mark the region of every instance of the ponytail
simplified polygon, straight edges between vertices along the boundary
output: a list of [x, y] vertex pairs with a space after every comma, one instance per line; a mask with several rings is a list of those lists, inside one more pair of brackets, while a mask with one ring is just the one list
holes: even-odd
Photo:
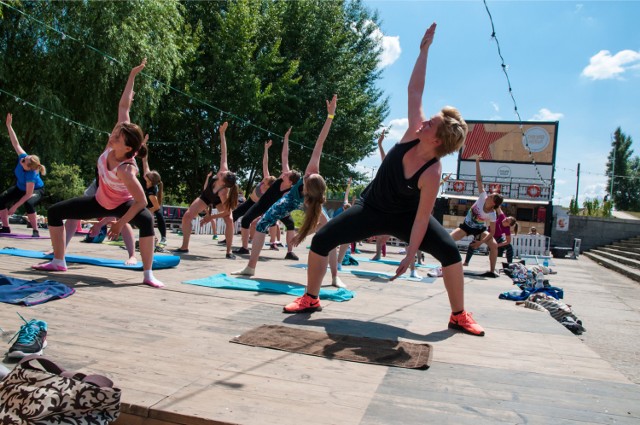
[[162, 208], [163, 192], [163, 184], [161, 180], [158, 184], [158, 192], [157, 197], [160, 208]]
[[41, 165], [40, 158], [36, 155], [30, 155], [28, 156], [29, 160], [29, 168], [34, 171], [37, 171], [42, 176], [46, 175], [46, 168], [42, 163]]
[[311, 174], [304, 183], [306, 191], [305, 200], [306, 211], [304, 221], [297, 234], [292, 241], [294, 245], [299, 245], [305, 239], [308, 234], [315, 230], [322, 212], [322, 206], [326, 200], [325, 196], [326, 184], [322, 176], [315, 174]]
[[40, 164], [37, 170], [41, 176], [45, 176], [46, 174], [46, 167], [44, 165]]
[[239, 191], [238, 187], [235, 183], [233, 185], [229, 187], [229, 191], [227, 195], [227, 198], [224, 204], [223, 204], [226, 210], [231, 212], [232, 211], [237, 208], [238, 203]]

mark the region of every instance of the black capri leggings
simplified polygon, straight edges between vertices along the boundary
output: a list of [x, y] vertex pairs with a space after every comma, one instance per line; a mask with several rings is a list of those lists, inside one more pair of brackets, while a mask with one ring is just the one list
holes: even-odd
[[166, 238], [166, 224], [165, 219], [163, 213], [163, 208], [161, 207], [152, 214], [156, 217], [155, 218], [157, 223], [157, 226], [162, 238]]
[[[332, 249], [342, 244], [362, 240], [377, 235], [391, 235], [405, 242], [409, 242], [412, 226], [415, 218], [416, 212], [396, 214], [383, 213], [365, 205], [361, 201], [357, 201], [353, 206], [336, 217], [332, 219], [316, 233], [312, 240], [311, 251], [322, 256], [327, 256]], [[434, 217], [430, 216], [428, 229], [419, 249], [432, 255], [445, 267], [460, 262], [461, 258], [458, 248], [449, 234]]]
[[255, 204], [250, 207], [244, 214], [241, 223], [242, 228], [249, 229], [252, 221], [263, 214], [278, 200], [285, 194], [280, 191], [281, 179], [279, 183], [278, 180], [271, 185]]
[[[16, 186], [12, 186], [1, 194], [0, 195], [0, 210], [5, 209], [12, 205], [25, 195], [26, 192], [21, 190]], [[35, 207], [41, 200], [44, 194], [44, 188], [34, 189], [32, 196], [25, 202], [23, 204], [27, 214], [32, 214], [36, 212]]]
[[[119, 218], [126, 214], [130, 207], [135, 202], [132, 200], [126, 202], [111, 210], [109, 210], [101, 206], [94, 197], [84, 196], [59, 202], [55, 204], [48, 209], [48, 222], [49, 226], [63, 226], [63, 219], [85, 219], [114, 216]], [[139, 228], [139, 236], [142, 237], [154, 236], [153, 215], [147, 208], [143, 208], [130, 222]]]
[[255, 203], [252, 199], [248, 198], [244, 202], [235, 209], [234, 209], [232, 213], [233, 217], [233, 222], [235, 223], [239, 218], [244, 216], [246, 213]]

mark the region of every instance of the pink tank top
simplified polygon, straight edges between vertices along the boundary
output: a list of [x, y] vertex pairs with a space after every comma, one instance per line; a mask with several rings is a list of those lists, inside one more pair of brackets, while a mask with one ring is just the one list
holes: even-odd
[[99, 204], [106, 209], [111, 210], [128, 201], [133, 199], [125, 184], [117, 177], [117, 171], [122, 164], [127, 163], [132, 165], [138, 169], [134, 159], [128, 159], [119, 163], [113, 170], [109, 170], [107, 158], [112, 149], [106, 149], [99, 158], [97, 164], [98, 169], [99, 183], [96, 195], [96, 199]]

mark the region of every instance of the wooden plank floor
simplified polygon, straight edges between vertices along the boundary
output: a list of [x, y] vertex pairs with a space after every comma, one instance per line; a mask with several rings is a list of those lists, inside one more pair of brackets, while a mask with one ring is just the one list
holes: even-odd
[[[632, 380], [638, 368], [638, 336], [640, 328], [640, 302], [621, 303], [620, 291], [627, 291], [633, 300], [640, 300], [638, 287], [629, 285], [626, 279], [602, 268], [584, 257], [577, 260], [556, 260], [559, 273], [551, 281], [566, 290], [566, 298], [580, 317], [580, 310], [620, 321], [620, 339], [615, 332], [603, 332], [595, 343], [575, 336], [548, 315], [498, 299], [498, 293], [511, 289], [511, 281], [505, 276], [495, 279], [466, 277], [466, 306], [488, 332], [483, 339], [447, 330], [449, 307], [441, 277], [432, 284], [401, 281], [393, 283], [341, 274], [341, 278], [356, 292], [356, 298], [346, 303], [324, 302], [324, 311], [310, 315], [283, 315], [281, 309], [291, 296], [206, 288], [180, 283], [186, 280], [244, 268], [246, 259], [226, 260], [223, 249], [205, 235], [192, 236], [191, 251], [177, 268], [154, 272], [167, 286], [163, 291], [140, 285], [143, 273], [73, 264], [66, 273], [44, 273], [31, 270], [32, 259], [0, 255], [0, 274], [29, 279], [57, 279], [78, 290], [72, 297], [29, 308], [0, 303], [0, 324], [4, 346], [22, 324], [17, 314], [46, 321], [49, 326], [47, 355], [69, 369], [108, 375], [123, 391], [122, 415], [116, 424], [149, 425], [180, 424], [427, 424], [538, 423], [542, 424], [611, 423], [640, 423], [640, 386]], [[232, 337], [262, 324], [278, 324], [387, 339], [406, 339], [434, 345], [434, 360], [430, 370], [420, 371], [346, 362], [228, 343]], [[287, 266], [296, 262], [283, 260], [285, 251], [264, 251], [257, 277], [304, 284], [306, 270]], [[70, 253], [124, 259], [125, 251], [107, 244], [81, 244], [79, 236], [72, 241]], [[48, 240], [23, 240], [0, 238], [0, 247], [47, 250]], [[486, 271], [488, 257], [476, 256], [469, 270]], [[358, 268], [391, 272], [396, 267], [362, 262]], [[181, 237], [170, 233], [168, 248], [178, 248]], [[399, 259], [398, 248], [388, 247], [390, 258]], [[306, 259], [305, 248], [296, 249], [303, 263]], [[14, 232], [29, 233], [23, 226], [15, 226]], [[599, 284], [587, 276], [602, 276]], [[5, 358], [4, 365], [10, 368], [14, 365]]]

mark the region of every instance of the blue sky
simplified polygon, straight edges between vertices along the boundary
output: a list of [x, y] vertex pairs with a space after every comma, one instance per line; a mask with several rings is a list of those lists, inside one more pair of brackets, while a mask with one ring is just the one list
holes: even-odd
[[[554, 204], [567, 205], [576, 192], [576, 168], [580, 162], [579, 201], [604, 195], [608, 190], [605, 168], [614, 130], [618, 127], [634, 140], [634, 155], [640, 155], [640, 32], [637, 27], [640, 16], [640, 1], [487, 1], [520, 115], [523, 120], [559, 121], [556, 162]], [[491, 22], [482, 0], [466, 1], [441, 1], [365, 0], [365, 6], [379, 11], [381, 22], [379, 37], [383, 51], [381, 64], [382, 78], [378, 84], [390, 99], [390, 113], [385, 123], [392, 128], [383, 146], [388, 150], [406, 131], [406, 88], [424, 30], [434, 21], [438, 24], [435, 38], [430, 50], [423, 107], [427, 115], [435, 114], [444, 104], [456, 106], [467, 120], [517, 120], [495, 41], [491, 36]], [[359, 168], [374, 172], [380, 161], [377, 153], [359, 163]], [[456, 153], [443, 159], [443, 172], [456, 172], [457, 157]]]

